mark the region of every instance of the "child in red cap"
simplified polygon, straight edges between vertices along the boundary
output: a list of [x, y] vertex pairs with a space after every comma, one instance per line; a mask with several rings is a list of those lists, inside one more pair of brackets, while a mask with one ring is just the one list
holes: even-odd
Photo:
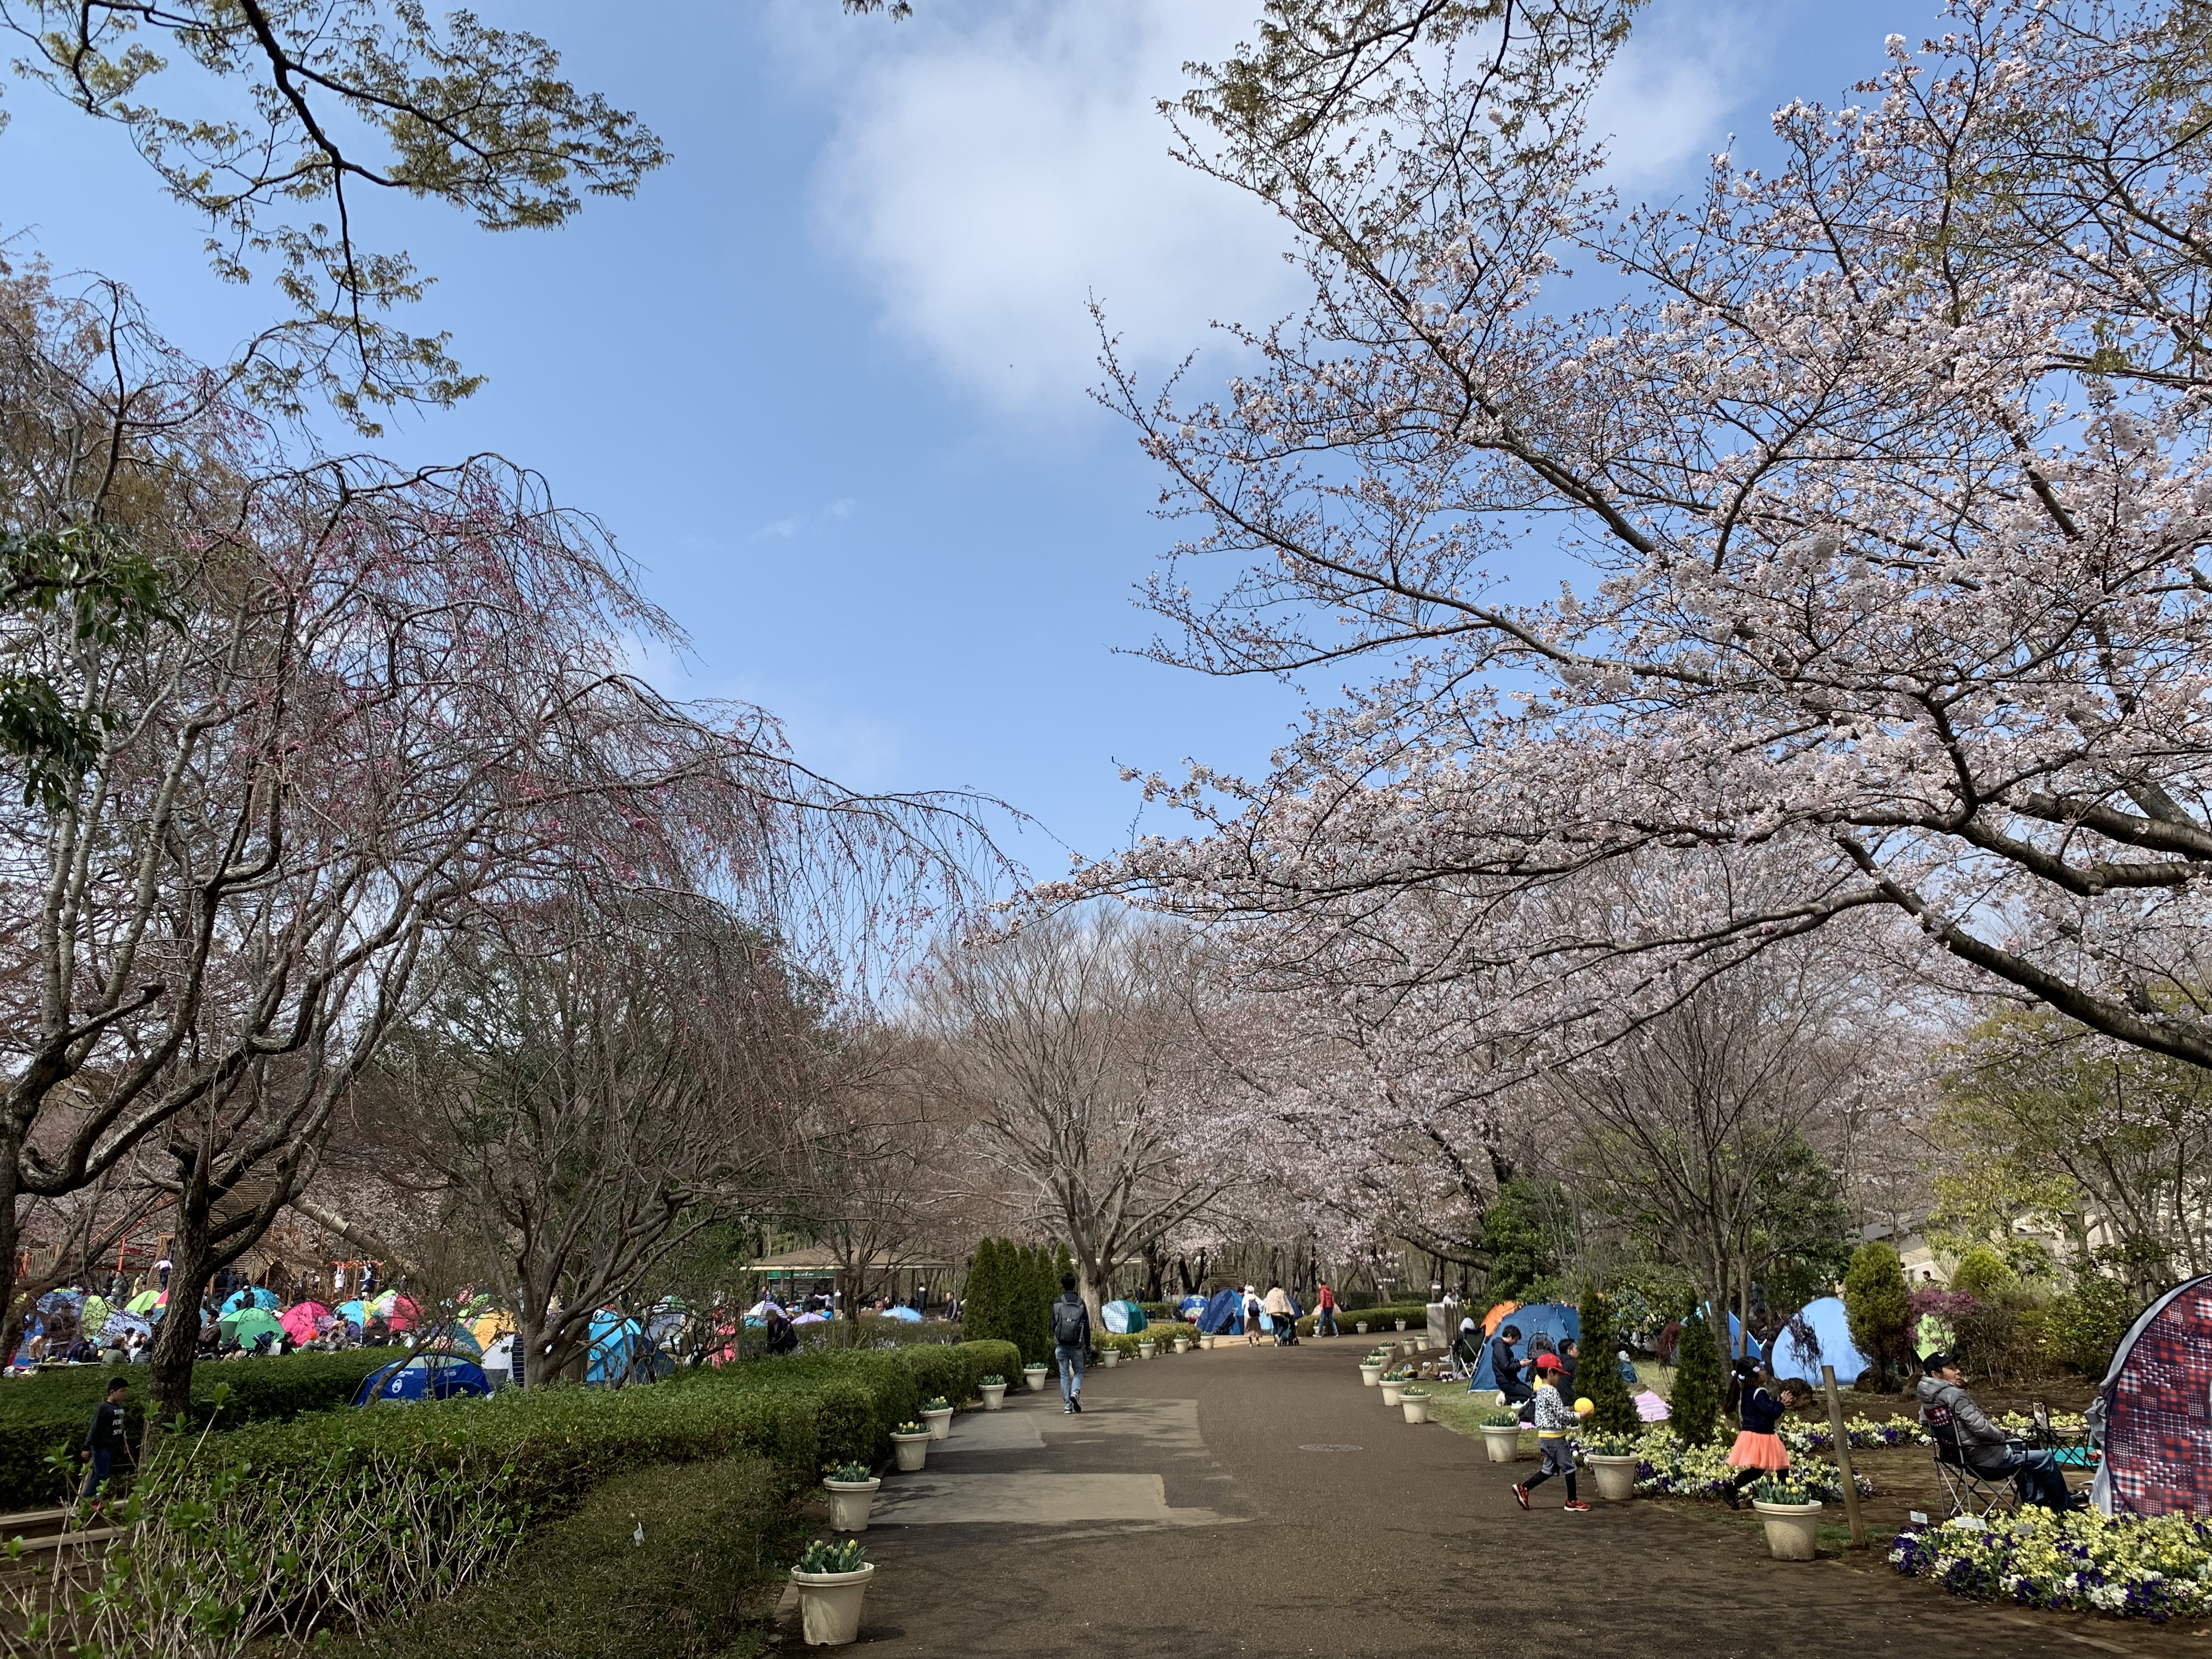
[[1530, 1509], [1530, 1492], [1554, 1474], [1565, 1475], [1567, 1497], [1564, 1510], [1570, 1512], [1588, 1512], [1589, 1505], [1577, 1497], [1574, 1452], [1567, 1434], [1580, 1423], [1578, 1413], [1562, 1396], [1557, 1385], [1565, 1368], [1556, 1353], [1543, 1353], [1535, 1360], [1538, 1379], [1534, 1404], [1534, 1421], [1538, 1432], [1540, 1461], [1539, 1472], [1524, 1483], [1515, 1484], [1513, 1493], [1522, 1510]]

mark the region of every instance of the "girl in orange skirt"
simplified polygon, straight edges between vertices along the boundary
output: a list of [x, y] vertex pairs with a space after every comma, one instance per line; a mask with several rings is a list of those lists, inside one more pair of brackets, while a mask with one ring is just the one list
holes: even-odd
[[1727, 1455], [1727, 1463], [1741, 1471], [1722, 1495], [1731, 1508], [1738, 1507], [1741, 1490], [1765, 1476], [1785, 1471], [1791, 1466], [1789, 1454], [1775, 1431], [1781, 1417], [1798, 1403], [1797, 1392], [1790, 1382], [1781, 1383], [1771, 1392], [1763, 1385], [1763, 1372], [1758, 1362], [1746, 1357], [1734, 1363], [1724, 1408], [1740, 1408], [1741, 1429]]

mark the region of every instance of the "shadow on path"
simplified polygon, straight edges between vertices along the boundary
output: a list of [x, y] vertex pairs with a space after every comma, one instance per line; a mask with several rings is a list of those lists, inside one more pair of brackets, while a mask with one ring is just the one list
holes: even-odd
[[[2158, 1627], [1967, 1603], [1874, 1564], [1772, 1562], [1756, 1534], [1642, 1502], [1565, 1515], [1557, 1480], [1524, 1515], [1509, 1493], [1516, 1470], [1486, 1462], [1481, 1445], [1438, 1425], [1412, 1426], [1359, 1382], [1354, 1340], [1234, 1350], [1160, 1358], [1091, 1375], [1082, 1416], [1062, 1416], [1057, 1394], [1010, 1395], [1004, 1413], [963, 1414], [920, 1475], [888, 1474], [866, 1543], [878, 1566], [859, 1645], [903, 1658], [1084, 1655], [1091, 1659], [1225, 1659], [1231, 1656], [1498, 1655], [1500, 1659], [1560, 1659], [1595, 1641], [1619, 1659], [1850, 1659], [1895, 1653], [1920, 1658], [2212, 1655], [2203, 1626]], [[780, 1651], [803, 1652], [792, 1629]]]

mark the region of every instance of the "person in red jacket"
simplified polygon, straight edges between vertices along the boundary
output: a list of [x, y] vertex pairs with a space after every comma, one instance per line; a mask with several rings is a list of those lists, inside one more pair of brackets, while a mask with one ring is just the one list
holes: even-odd
[[1324, 1281], [1317, 1285], [1316, 1295], [1316, 1311], [1315, 1333], [1316, 1336], [1334, 1336], [1340, 1334], [1334, 1316], [1336, 1302], [1331, 1288]]

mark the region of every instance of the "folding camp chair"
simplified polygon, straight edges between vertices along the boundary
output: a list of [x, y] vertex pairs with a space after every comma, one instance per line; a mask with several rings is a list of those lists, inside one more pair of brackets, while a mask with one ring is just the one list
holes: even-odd
[[1935, 1463], [1950, 1506], [1948, 1518], [1965, 1516], [1979, 1518], [2007, 1507], [2017, 1508], [2019, 1500], [2015, 1485], [2009, 1477], [1988, 1477], [1975, 1470], [1962, 1455], [1950, 1412], [1941, 1407], [1931, 1407], [1923, 1415], [1933, 1443]]

